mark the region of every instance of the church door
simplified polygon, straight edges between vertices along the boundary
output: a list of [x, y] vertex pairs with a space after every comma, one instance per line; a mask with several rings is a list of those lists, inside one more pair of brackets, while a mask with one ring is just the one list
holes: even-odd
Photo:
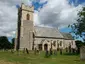
[[48, 45], [46, 44], [44, 44], [44, 50], [47, 50], [48, 49]]

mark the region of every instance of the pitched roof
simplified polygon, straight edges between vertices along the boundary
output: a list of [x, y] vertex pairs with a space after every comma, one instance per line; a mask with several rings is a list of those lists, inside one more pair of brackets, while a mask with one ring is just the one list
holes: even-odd
[[64, 39], [69, 39], [74, 40], [71, 34], [69, 33], [60, 33], [63, 35]]
[[63, 38], [62, 34], [61, 34], [57, 28], [53, 28], [43, 27], [34, 27], [35, 32], [35, 36], [44, 37], [50, 37], [59, 38]]

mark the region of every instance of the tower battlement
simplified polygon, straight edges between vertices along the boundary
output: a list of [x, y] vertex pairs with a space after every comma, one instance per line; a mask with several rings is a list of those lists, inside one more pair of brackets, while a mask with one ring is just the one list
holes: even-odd
[[27, 10], [33, 12], [34, 12], [34, 6], [30, 6], [26, 5], [23, 3], [21, 5], [22, 10]]

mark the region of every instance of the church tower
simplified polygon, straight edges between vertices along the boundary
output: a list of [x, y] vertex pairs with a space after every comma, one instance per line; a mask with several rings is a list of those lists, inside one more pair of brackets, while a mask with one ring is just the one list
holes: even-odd
[[19, 50], [19, 49], [22, 50], [25, 48], [29, 49], [27, 50], [32, 50], [33, 40], [33, 19], [34, 7], [33, 6], [29, 7], [31, 6], [27, 6], [22, 3], [20, 8], [18, 10], [18, 21], [17, 34], [17, 40], [16, 49]]

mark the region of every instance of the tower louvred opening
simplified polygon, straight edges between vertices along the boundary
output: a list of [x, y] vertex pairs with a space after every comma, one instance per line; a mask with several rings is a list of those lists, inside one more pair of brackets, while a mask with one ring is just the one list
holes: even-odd
[[27, 21], [28, 20], [30, 19], [30, 15], [28, 13], [26, 16]]

